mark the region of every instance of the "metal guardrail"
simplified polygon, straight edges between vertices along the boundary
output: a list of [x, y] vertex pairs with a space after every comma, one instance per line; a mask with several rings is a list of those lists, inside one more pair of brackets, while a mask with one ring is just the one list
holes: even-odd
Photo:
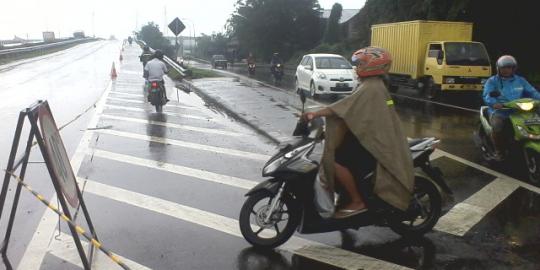
[[[164, 62], [173, 68], [183, 77], [185, 77], [188, 70], [182, 67], [177, 63], [173, 60], [168, 57], [169, 56], [164, 56]], [[146, 44], [144, 41], [140, 40], [136, 40], [136, 42], [140, 44], [142, 46], [146, 46]], [[150, 51], [152, 52], [156, 51], [152, 48], [150, 48]]]
[[38, 45], [20, 48], [6, 49], [1, 49], [0, 52], [0, 56], [3, 56], [13, 54], [24, 53], [42, 50], [58, 47], [75, 43], [90, 41], [95, 40], [94, 38], [85, 38], [83, 39], [76, 39], [58, 42], [48, 44]]

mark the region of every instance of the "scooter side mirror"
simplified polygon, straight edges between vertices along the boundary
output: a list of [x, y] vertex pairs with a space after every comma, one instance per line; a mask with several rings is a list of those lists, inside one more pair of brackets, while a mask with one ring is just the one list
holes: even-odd
[[293, 136], [307, 136], [309, 133], [308, 123], [307, 121], [299, 120], [296, 125], [295, 129], [293, 132]]
[[489, 93], [489, 96], [495, 98], [499, 97], [500, 95], [501, 97], [501, 92], [499, 91], [493, 91]]

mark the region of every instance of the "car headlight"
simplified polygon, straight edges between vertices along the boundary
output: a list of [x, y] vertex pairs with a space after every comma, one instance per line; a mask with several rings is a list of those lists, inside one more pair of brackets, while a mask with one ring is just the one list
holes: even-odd
[[533, 109], [534, 107], [534, 103], [532, 102], [524, 102], [522, 103], [516, 103], [519, 108], [524, 111], [529, 111]]
[[455, 84], [455, 78], [450, 77], [446, 77], [448, 78], [445, 78], [445, 83], [448, 84]]
[[323, 73], [319, 73], [318, 76], [319, 79], [325, 79], [328, 77]]

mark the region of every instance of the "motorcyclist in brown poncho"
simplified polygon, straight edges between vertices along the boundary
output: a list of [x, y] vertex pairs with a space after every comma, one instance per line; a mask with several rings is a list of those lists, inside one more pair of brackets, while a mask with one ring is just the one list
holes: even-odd
[[316, 112], [308, 112], [303, 115], [304, 120], [311, 120], [317, 117], [326, 117], [326, 132], [325, 147], [319, 174], [324, 189], [333, 194], [336, 190], [335, 179], [348, 196], [349, 200], [338, 208], [334, 214], [334, 218], [344, 218], [367, 211], [367, 207], [358, 189], [355, 179], [362, 179], [370, 173], [374, 171], [374, 192], [377, 196], [396, 208], [403, 210], [407, 209], [414, 184], [413, 164], [406, 138], [402, 131], [400, 121], [393, 107], [393, 102], [384, 82], [383, 78], [389, 70], [392, 60], [390, 55], [384, 48], [368, 47], [356, 51], [352, 57], [360, 82], [355, 92], [349, 96], [327, 107]]

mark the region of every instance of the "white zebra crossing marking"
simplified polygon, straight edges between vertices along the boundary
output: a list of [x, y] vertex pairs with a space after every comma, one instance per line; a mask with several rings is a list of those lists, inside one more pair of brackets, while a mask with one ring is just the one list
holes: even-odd
[[229, 136], [234, 137], [240, 137], [247, 136], [247, 134], [238, 133], [236, 132], [224, 131], [216, 129], [205, 128], [183, 125], [177, 124], [151, 120], [145, 119], [140, 119], [128, 117], [115, 116], [106, 114], [102, 114], [102, 118], [112, 119], [117, 120], [138, 123], [156, 125], [171, 128], [180, 129], [198, 132], [212, 134]]
[[[242, 237], [237, 220], [165, 200], [157, 198], [88, 180], [79, 178], [79, 181], [86, 181], [86, 191], [105, 198], [128, 204], [175, 218], [189, 222], [238, 237]], [[359, 254], [293, 236], [290, 240], [279, 248], [328, 264], [346, 269], [366, 269], [410, 269], [408, 268]]]
[[97, 133], [111, 135], [121, 137], [154, 142], [172, 145], [199, 150], [207, 151], [222, 154], [240, 157], [250, 159], [263, 161], [267, 161], [270, 157], [270, 156], [227, 148], [224, 148], [199, 144], [159, 137], [144, 135], [128, 132], [119, 131], [102, 129], [103, 130], [96, 130]]

